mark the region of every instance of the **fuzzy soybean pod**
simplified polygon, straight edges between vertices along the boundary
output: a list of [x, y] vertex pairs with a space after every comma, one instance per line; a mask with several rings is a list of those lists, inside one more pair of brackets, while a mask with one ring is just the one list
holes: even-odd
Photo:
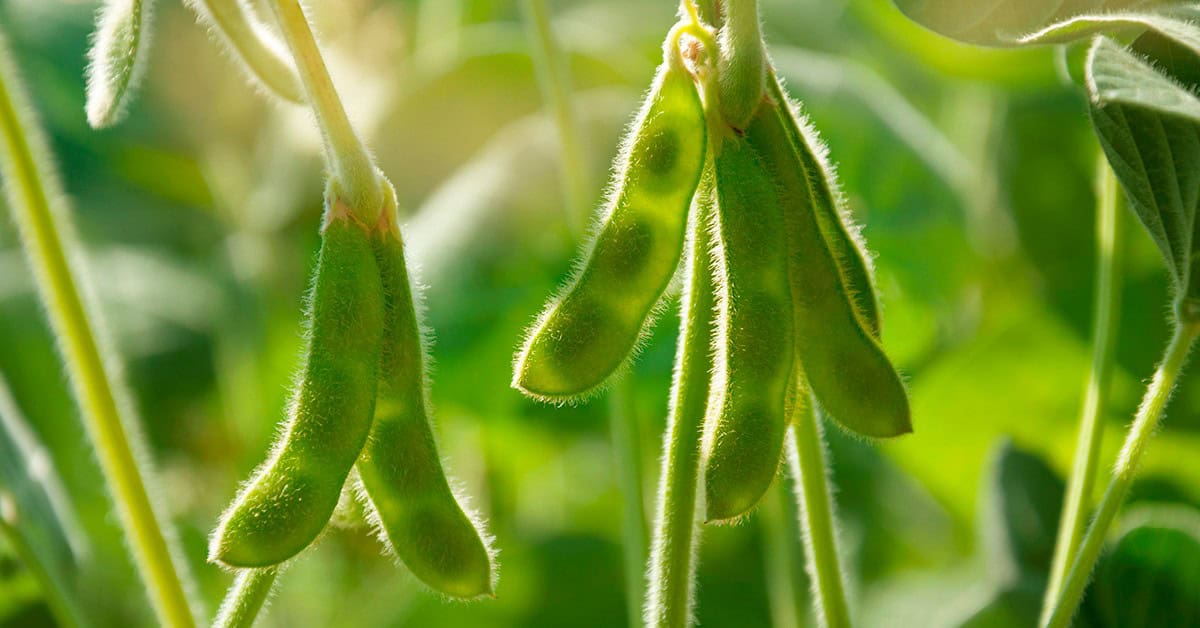
[[112, 126], [122, 118], [146, 65], [153, 0], [106, 0], [98, 14], [97, 27], [88, 56], [86, 103], [86, 112], [89, 125], [98, 129]]
[[464, 512], [447, 480], [441, 462], [429, 414], [424, 351], [401, 240], [393, 228], [379, 230], [373, 237], [385, 294], [385, 330], [380, 356], [380, 381], [373, 428], [357, 467], [372, 512], [367, 515], [378, 526], [383, 543], [425, 584], [447, 595], [463, 599], [492, 594], [494, 567], [491, 554], [479, 526]]
[[304, 364], [285, 426], [269, 460], [261, 466], [224, 514], [210, 542], [210, 560], [234, 567], [264, 567], [278, 564], [296, 555], [317, 537], [331, 517], [348, 474], [359, 455], [370, 431], [375, 401], [378, 362], [385, 310], [379, 271], [370, 237], [363, 227], [338, 210], [335, 205], [335, 217], [326, 225], [309, 307], [310, 328]]
[[825, 149], [814, 129], [796, 113], [797, 107], [791, 104], [777, 76], [772, 69], [766, 79], [770, 97], [778, 105], [780, 120], [802, 170], [808, 180], [816, 217], [822, 233], [839, 265], [843, 287], [862, 322], [878, 341], [881, 335], [881, 324], [871, 265], [861, 235], [844, 206], [834, 171], [825, 155]]
[[791, 112], [776, 102], [763, 107], [748, 129], [747, 141], [762, 155], [772, 175], [773, 188], [784, 209], [789, 269], [795, 325], [796, 350], [804, 374], [823, 410], [852, 431], [870, 437], [889, 437], [911, 432], [908, 398], [901, 380], [856, 304], [847, 278], [846, 258], [830, 245], [820, 217], [820, 205], [827, 202], [828, 194], [820, 189], [824, 180], [798, 153], [785, 124]]
[[664, 60], [620, 154], [613, 191], [579, 271], [563, 293], [551, 301], [533, 327], [516, 360], [513, 386], [531, 396], [556, 401], [571, 399], [595, 390], [624, 364], [649, 325], [651, 315], [676, 270], [682, 252], [688, 209], [699, 180], [706, 151], [706, 117], [691, 75], [677, 55], [673, 36], [668, 36]]
[[707, 465], [706, 478], [707, 520], [711, 522], [735, 519], [754, 507], [771, 484], [780, 466], [793, 380], [794, 338], [783, 209], [763, 160], [746, 141], [727, 138], [720, 147], [715, 163], [717, 199], [716, 223], [719, 297], [717, 341], [717, 397], [706, 435]]

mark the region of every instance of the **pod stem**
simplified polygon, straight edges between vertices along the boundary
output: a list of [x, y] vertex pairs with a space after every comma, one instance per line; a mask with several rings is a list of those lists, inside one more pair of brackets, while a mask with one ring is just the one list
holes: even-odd
[[300, 77], [322, 135], [327, 164], [332, 176], [333, 196], [347, 205], [357, 220], [366, 225], [373, 225], [378, 219], [385, 195], [380, 175], [374, 161], [354, 129], [334, 85], [303, 9], [297, 0], [273, 0], [271, 4], [285, 39], [291, 51]]
[[792, 531], [797, 520], [795, 502], [786, 483], [781, 479], [764, 497], [759, 519], [763, 535], [763, 554], [769, 606], [772, 618], [772, 625], [776, 628], [800, 628], [804, 623], [808, 598], [802, 551]]
[[1042, 627], [1061, 628], [1068, 626], [1080, 603], [1091, 573], [1098, 559], [1109, 530], [1133, 482], [1140, 459], [1158, 424], [1191, 348], [1200, 330], [1200, 321], [1193, 319], [1178, 319], [1171, 339], [1164, 353], [1164, 357], [1149, 386], [1128, 433], [1113, 469], [1111, 478], [1096, 514], [1089, 526], [1055, 602], [1053, 612], [1041, 622]]
[[643, 598], [643, 566], [646, 559], [647, 533], [642, 482], [641, 446], [630, 385], [625, 379], [615, 382], [608, 396], [609, 415], [614, 463], [622, 501], [623, 562], [626, 594], [626, 605], [629, 615], [630, 626], [637, 626], [641, 621], [641, 602]]
[[191, 7], [201, 20], [208, 22], [245, 68], [247, 73], [273, 94], [289, 102], [300, 104], [304, 103], [304, 89], [295, 70], [281, 53], [279, 43], [252, 15], [252, 9], [240, 0], [186, 0], [185, 4]]
[[240, 570], [222, 602], [213, 624], [214, 628], [250, 628], [269, 597], [279, 571], [278, 567]]
[[1095, 280], [1093, 312], [1093, 356], [1086, 389], [1074, 459], [1063, 506], [1050, 576], [1043, 603], [1042, 618], [1048, 620], [1084, 534], [1093, 492], [1102, 438], [1102, 415], [1109, 396], [1109, 386], [1114, 363], [1114, 348], [1120, 308], [1120, 266], [1123, 255], [1123, 196], [1114, 173], [1104, 157], [1100, 156], [1097, 161], [1097, 195], [1096, 228], [1098, 265]]
[[571, 88], [568, 63], [554, 34], [545, 0], [524, 0], [523, 4], [529, 34], [532, 41], [531, 55], [544, 101], [553, 117], [560, 145], [560, 174], [564, 190], [567, 223], [572, 232], [578, 234], [583, 231], [583, 218], [588, 208], [585, 159], [582, 147], [582, 135], [570, 96]]
[[713, 359], [711, 344], [714, 312], [713, 285], [710, 266], [708, 212], [704, 202], [694, 202], [688, 266], [681, 315], [681, 328], [671, 404], [664, 444], [653, 541], [649, 563], [644, 625], [653, 628], [682, 628], [691, 625], [697, 546], [703, 508], [699, 502], [702, 470], [700, 448]]
[[794, 482], [795, 497], [800, 515], [800, 524], [803, 534], [807, 567], [812, 582], [816, 613], [820, 623], [828, 628], [843, 628], [851, 625], [837, 548], [834, 508], [829, 491], [823, 437], [817, 409], [811, 395], [807, 397], [791, 428], [787, 455]]
[[37, 127], [6, 42], [0, 35], [0, 174], [20, 237], [67, 370], [87, 433], [97, 456], [135, 562], [160, 623], [169, 626], [194, 626], [194, 621], [182, 580], [183, 574], [146, 487], [149, 475], [139, 464], [144, 448], [134, 425], [123, 420], [124, 401], [128, 397], [112, 363], [107, 360], [107, 339], [96, 334], [95, 312], [89, 310], [75, 259], [79, 250], [58, 183], [45, 158], [48, 152], [45, 138]]

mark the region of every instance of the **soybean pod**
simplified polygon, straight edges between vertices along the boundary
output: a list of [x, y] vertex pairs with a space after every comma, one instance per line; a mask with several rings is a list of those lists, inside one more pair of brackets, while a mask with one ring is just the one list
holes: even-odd
[[815, 213], [821, 232], [837, 261], [843, 288], [863, 323], [878, 341], [881, 333], [881, 323], [871, 264], [860, 233], [845, 209], [833, 168], [826, 159], [824, 146], [806, 121], [800, 121], [777, 76], [771, 70], [767, 79], [769, 94], [778, 106], [780, 119], [796, 156], [811, 192]]
[[388, 226], [372, 235], [384, 290], [386, 309], [383, 341], [380, 353], [380, 382], [373, 429], [356, 467], [370, 505], [367, 517], [376, 521], [384, 544], [395, 553], [422, 582], [447, 595], [468, 599], [492, 593], [494, 571], [491, 553], [476, 523], [463, 511], [444, 474], [430, 418], [423, 345], [399, 231]]
[[784, 209], [789, 271], [794, 312], [796, 348], [804, 375], [824, 411], [849, 429], [866, 436], [891, 437], [912, 431], [907, 396], [897, 372], [888, 360], [847, 286], [846, 257], [831, 246], [822, 225], [820, 205], [828, 203], [828, 190], [821, 191], [824, 179], [798, 153], [784, 122], [791, 114], [782, 103], [765, 105], [747, 131], [747, 141], [766, 159], [777, 197]]
[[597, 389], [625, 363], [646, 331], [653, 311], [674, 275], [682, 252], [687, 213], [703, 167], [706, 147], [705, 113], [694, 84], [677, 51], [677, 25], [664, 46], [664, 59], [642, 108], [631, 128], [620, 157], [611, 197], [584, 256], [586, 260], [562, 295], [550, 301], [516, 357], [513, 386], [529, 395], [548, 400], [567, 400]]
[[367, 231], [348, 215], [348, 209], [336, 202], [325, 230], [309, 307], [310, 327], [304, 365], [285, 425], [269, 460], [260, 467], [223, 516], [210, 542], [210, 560], [234, 567], [267, 567], [284, 561], [298, 554], [318, 536], [332, 515], [347, 476], [360, 453], [370, 430], [375, 402], [379, 349], [383, 326], [384, 301], [376, 257]]
[[716, 222], [719, 299], [717, 341], [717, 398], [706, 438], [707, 463], [706, 480], [707, 508], [706, 519], [711, 522], [733, 519], [749, 511], [769, 488], [780, 466], [793, 380], [793, 322], [783, 210], [767, 168], [751, 144], [732, 137], [723, 142], [715, 159], [717, 201]]

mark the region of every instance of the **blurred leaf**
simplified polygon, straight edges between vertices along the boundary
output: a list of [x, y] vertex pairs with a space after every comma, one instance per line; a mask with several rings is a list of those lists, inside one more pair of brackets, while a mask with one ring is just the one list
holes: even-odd
[[985, 601], [982, 606], [970, 613], [967, 617], [955, 625], [959, 628], [1024, 628], [1037, 625], [1041, 603], [1041, 587], [1025, 585], [1005, 589], [998, 591]]
[[1018, 44], [1021, 37], [1073, 16], [1164, 4], [1171, 0], [894, 0], [897, 6], [913, 20], [938, 33], [963, 42], [988, 46], [1009, 46]]
[[77, 598], [76, 576], [79, 569], [78, 560], [87, 554], [86, 547], [77, 520], [49, 455], [21, 414], [4, 380], [0, 377], [0, 532], [6, 533], [29, 570], [37, 576], [51, 607], [62, 623], [69, 625], [83, 624], [82, 604]]
[[1048, 572], [1053, 553], [1065, 484], [1041, 457], [1018, 448], [1006, 439], [996, 448], [986, 486], [982, 490], [983, 500], [980, 525], [981, 540], [991, 574], [1000, 582], [1012, 581], [1024, 574], [1043, 574]]
[[[1200, 86], [1200, 58], [1180, 44], [1151, 30], [1137, 39], [1128, 51], [1106, 37], [1098, 37], [1093, 46], [1087, 71], [1090, 94], [1094, 102], [1091, 109], [1094, 128], [1106, 155], [1129, 198], [1130, 204], [1160, 249], [1180, 294], [1192, 296], [1195, 289], [1189, 283], [1196, 244], [1193, 235], [1197, 205], [1200, 201], [1200, 100], [1190, 90]], [[1147, 55], [1149, 62], [1142, 60], [1137, 54]]]
[[1200, 512], [1190, 507], [1156, 505], [1139, 507], [1125, 515], [1126, 530], [1100, 562], [1085, 610], [1098, 626], [1113, 628], [1144, 626], [1194, 626], [1200, 623]]

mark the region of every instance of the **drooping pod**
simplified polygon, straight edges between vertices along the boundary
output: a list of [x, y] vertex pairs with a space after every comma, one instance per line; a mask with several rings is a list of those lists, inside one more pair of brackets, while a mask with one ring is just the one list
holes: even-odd
[[268, 461], [262, 465], [224, 514], [210, 542], [210, 560], [234, 567], [267, 567], [292, 558], [311, 543], [325, 527], [335, 509], [346, 477], [359, 455], [370, 431], [375, 402], [378, 362], [384, 315], [384, 302], [374, 248], [364, 227], [349, 217], [345, 207], [335, 202], [331, 218], [325, 228], [309, 309], [310, 329], [304, 364], [285, 426]]
[[770, 173], [753, 146], [739, 138], [724, 139], [715, 158], [716, 207], [714, 228], [717, 238], [717, 282], [719, 293], [717, 341], [716, 395], [710, 410], [706, 439], [706, 521], [727, 521], [745, 513], [756, 504], [772, 482], [780, 465], [794, 379], [793, 322], [784, 216]]
[[532, 329], [516, 358], [513, 386], [529, 395], [549, 400], [563, 400], [581, 396], [599, 387], [624, 364], [647, 329], [652, 312], [669, 284], [681, 257], [688, 210], [703, 167], [706, 148], [705, 113], [692, 78], [677, 52], [677, 37], [673, 31], [664, 47], [664, 61], [629, 133], [618, 161], [613, 191], [578, 272], [561, 295], [552, 299]]
[[384, 289], [386, 308], [383, 343], [380, 353], [380, 382], [372, 432], [356, 466], [369, 504], [368, 516], [379, 528], [382, 542], [423, 582], [446, 595], [468, 599], [492, 593], [495, 570], [491, 553], [479, 525], [464, 512], [449, 484], [443, 470], [429, 414], [424, 349], [399, 232], [390, 226], [376, 231], [372, 237]]
[[791, 142], [794, 152], [808, 179], [818, 224], [838, 264], [844, 288], [863, 323], [878, 341], [881, 334], [881, 321], [870, 261], [860, 234], [845, 211], [833, 169], [826, 160], [824, 146], [809, 125], [800, 122], [777, 76], [770, 70], [767, 79], [767, 88], [770, 97], [778, 107], [778, 113], [785, 132]]
[[763, 158], [771, 174], [775, 193], [784, 210], [797, 354], [804, 375], [824, 411], [846, 427], [868, 437], [889, 437], [911, 432], [909, 405], [903, 383], [876, 339], [878, 327], [874, 306], [873, 299], [856, 299], [855, 291], [870, 290], [869, 277], [860, 257], [852, 254], [858, 247], [847, 235], [836, 207], [830, 206], [834, 199], [826, 169], [816, 161], [806, 145], [799, 148], [787, 126], [796, 124], [784, 101], [765, 104], [747, 131], [747, 141]]
[[88, 55], [86, 102], [86, 113], [89, 124], [96, 129], [108, 127], [120, 121], [123, 116], [129, 100], [145, 68], [149, 43], [149, 26], [152, 11], [151, 0], [107, 0], [98, 13], [96, 30]]

